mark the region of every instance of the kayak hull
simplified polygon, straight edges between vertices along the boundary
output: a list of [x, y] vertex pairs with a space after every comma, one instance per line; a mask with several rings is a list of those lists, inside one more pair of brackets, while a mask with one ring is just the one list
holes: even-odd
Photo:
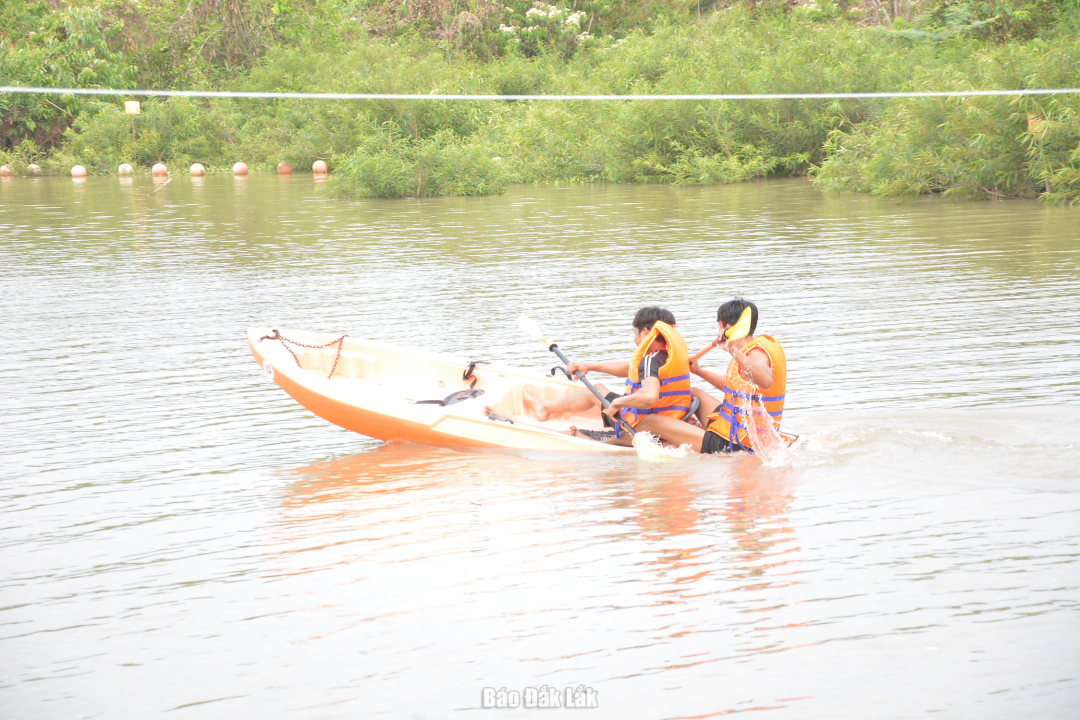
[[[583, 389], [581, 384], [492, 364], [476, 364], [469, 381], [462, 378], [470, 362], [429, 352], [347, 337], [339, 344], [324, 347], [341, 336], [286, 329], [277, 330], [257, 328], [248, 331], [250, 351], [265, 373], [292, 398], [314, 414], [345, 429], [382, 441], [427, 443], [433, 445], [587, 452], [625, 452], [633, 450], [567, 434], [570, 428], [598, 430], [603, 427], [598, 410], [552, 418], [542, 423], [527, 413], [522, 396], [526, 392], [549, 401]], [[455, 392], [473, 388], [482, 395], [444, 406], [421, 402], [443, 399]]]

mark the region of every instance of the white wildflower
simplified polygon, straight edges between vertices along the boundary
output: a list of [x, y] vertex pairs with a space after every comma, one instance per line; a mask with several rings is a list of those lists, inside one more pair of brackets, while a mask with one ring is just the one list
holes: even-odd
[[526, 11], [526, 17], [531, 18], [535, 17], [553, 19], [567, 11], [540, 1], [533, 7]]

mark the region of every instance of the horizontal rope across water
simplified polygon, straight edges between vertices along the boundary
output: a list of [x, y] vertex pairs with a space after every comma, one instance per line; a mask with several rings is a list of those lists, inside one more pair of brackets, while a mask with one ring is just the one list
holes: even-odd
[[199, 97], [216, 98], [347, 100], [423, 100], [446, 101], [710, 101], [737, 100], [837, 99], [966, 97], [1080, 94], [1080, 88], [993, 90], [887, 92], [736, 94], [656, 94], [540, 95], [419, 94], [389, 93], [331, 93], [158, 90], [0, 86], [0, 93], [43, 94], [61, 94], [107, 96]]

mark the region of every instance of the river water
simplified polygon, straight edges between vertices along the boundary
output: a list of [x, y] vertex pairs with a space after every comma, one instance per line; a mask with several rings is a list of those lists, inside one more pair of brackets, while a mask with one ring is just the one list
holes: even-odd
[[[17, 179], [0, 182], [1, 476], [0, 500], [0, 715], [5, 718], [491, 718], [560, 715], [573, 710], [482, 709], [483, 689], [586, 688], [596, 693], [591, 718], [713, 718], [744, 711], [775, 718], [1080, 717], [1080, 208], [920, 199], [905, 205], [866, 197], [822, 196], [801, 180], [687, 189], [641, 186], [518, 187], [501, 197], [343, 203], [320, 198], [310, 176], [177, 178], [163, 188], [149, 178]], [[249, 325], [340, 332], [546, 371], [553, 358], [514, 326], [518, 314], [530, 314], [572, 357], [618, 359], [631, 352], [633, 312], [645, 303], [669, 306], [693, 349], [713, 337], [716, 306], [737, 293], [758, 302], [762, 330], [783, 338], [790, 366], [785, 428], [805, 438], [800, 450], [770, 467], [751, 457], [701, 457], [661, 464], [625, 457], [474, 451], [380, 443], [333, 427], [299, 407], [263, 376], [245, 346]]]

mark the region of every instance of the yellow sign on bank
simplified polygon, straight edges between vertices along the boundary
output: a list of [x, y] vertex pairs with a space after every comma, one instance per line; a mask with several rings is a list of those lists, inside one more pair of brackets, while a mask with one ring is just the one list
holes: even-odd
[[125, 114], [141, 114], [140, 101], [125, 101]]

